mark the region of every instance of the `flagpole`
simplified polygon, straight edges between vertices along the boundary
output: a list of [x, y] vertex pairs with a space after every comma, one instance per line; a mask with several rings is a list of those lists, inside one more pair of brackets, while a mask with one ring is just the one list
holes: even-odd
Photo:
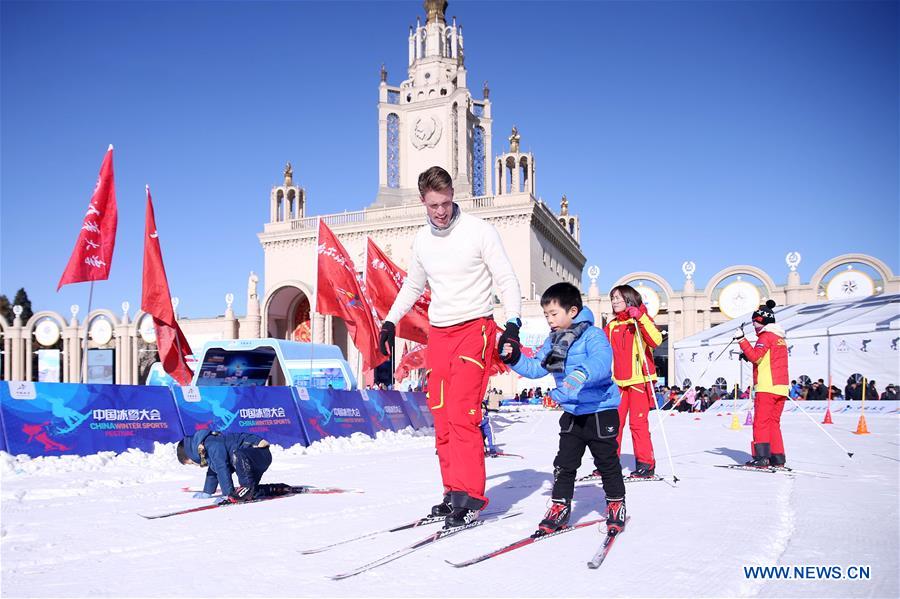
[[90, 315], [92, 303], [92, 299], [94, 284], [93, 279], [90, 283], [89, 293], [89, 297], [86, 315], [84, 329], [83, 355], [82, 358], [82, 384], [87, 384], [87, 361], [89, 325], [90, 323]]
[[[173, 314], [177, 330], [175, 331], [175, 335], [176, 347], [183, 364], [185, 362], [184, 357], [183, 351], [180, 342], [180, 333], [179, 335], [180, 328], [177, 323], [177, 314], [173, 307]], [[179, 384], [181, 387], [181, 383], [176, 380]], [[189, 383], [193, 381], [189, 381]]]
[[[367, 278], [368, 264], [368, 254], [369, 238], [367, 235], [364, 251], [363, 271], [362, 273], [364, 286], [366, 291], [366, 297], [360, 298], [365, 301], [368, 307], [371, 303], [369, 298], [371, 297], [368, 293], [368, 282]], [[357, 386], [361, 388], [365, 387], [360, 383], [363, 379], [363, 372], [362, 355], [359, 347], [357, 347], [358, 355], [358, 369]]]
[[317, 216], [316, 225], [316, 239], [314, 251], [316, 268], [315, 271], [315, 285], [313, 295], [311, 299], [311, 306], [310, 317], [311, 323], [310, 356], [309, 379], [308, 387], [312, 387], [313, 383], [313, 364], [314, 350], [316, 341], [315, 336], [315, 312], [317, 301], [318, 290], [319, 260], [318, 251], [321, 220], [321, 216]]

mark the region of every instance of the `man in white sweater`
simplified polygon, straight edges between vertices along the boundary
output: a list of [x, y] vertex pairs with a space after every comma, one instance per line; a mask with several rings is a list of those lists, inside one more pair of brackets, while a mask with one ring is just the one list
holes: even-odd
[[[408, 274], [382, 327], [380, 337], [381, 351], [386, 355], [394, 345], [395, 325], [424, 291], [427, 283], [431, 291], [429, 314], [430, 327], [426, 355], [428, 405], [434, 417], [436, 444], [444, 489], [444, 501], [432, 508], [432, 518], [445, 517], [445, 529], [465, 525], [475, 520], [486, 505], [483, 443], [480, 428], [481, 406], [494, 360], [498, 359], [494, 342], [498, 328], [493, 318], [493, 286], [500, 292], [508, 321], [498, 346], [509, 342], [518, 350], [521, 306], [520, 288], [497, 231], [491, 225], [476, 217], [463, 213], [453, 199], [452, 179], [447, 171], [435, 165], [419, 175], [418, 185], [428, 222], [414, 237]], [[517, 351], [503, 361], [518, 360]]]

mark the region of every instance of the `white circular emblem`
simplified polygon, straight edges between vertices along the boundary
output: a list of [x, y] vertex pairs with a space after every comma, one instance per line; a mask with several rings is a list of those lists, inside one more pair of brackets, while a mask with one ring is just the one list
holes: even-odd
[[750, 312], [755, 309], [760, 305], [761, 297], [759, 290], [755, 285], [746, 281], [736, 280], [729, 284], [720, 291], [718, 302], [721, 312], [730, 318], [734, 318], [740, 315]]
[[849, 299], [867, 297], [874, 294], [875, 287], [874, 282], [866, 273], [858, 270], [845, 270], [835, 275], [828, 283], [826, 287], [826, 295], [827, 299], [832, 300]]
[[113, 332], [111, 323], [105, 318], [97, 318], [92, 321], [89, 330], [90, 338], [99, 345], [106, 345], [112, 338], [112, 334]]
[[60, 327], [55, 321], [49, 318], [44, 318], [39, 321], [35, 327], [34, 332], [35, 339], [43, 346], [51, 346], [57, 343], [60, 337]]
[[682, 271], [686, 278], [690, 279], [694, 273], [696, 269], [696, 264], [692, 261], [685, 261], [682, 265]]
[[593, 265], [588, 268], [588, 275], [593, 284], [596, 280], [599, 276], [600, 272], [600, 268], [596, 265]]
[[425, 116], [417, 119], [414, 126], [410, 132], [411, 141], [414, 147], [421, 149], [425, 147], [430, 148], [436, 146], [441, 137], [442, 129], [441, 121], [437, 118], [433, 116]]
[[153, 322], [153, 317], [149, 314], [145, 314], [142, 318], [138, 329], [140, 336], [144, 342], [148, 343], [148, 344], [156, 342], [156, 333], [155, 326]]
[[640, 293], [641, 298], [647, 309], [648, 313], [651, 318], [655, 318], [659, 312], [660, 306], [660, 298], [657, 292], [653, 289], [643, 284], [639, 284], [633, 288]]

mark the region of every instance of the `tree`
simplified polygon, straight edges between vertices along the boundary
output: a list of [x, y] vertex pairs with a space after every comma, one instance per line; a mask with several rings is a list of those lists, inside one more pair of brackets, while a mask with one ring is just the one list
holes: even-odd
[[0, 314], [11, 326], [14, 316], [12, 311], [12, 307], [6, 295], [0, 295]]
[[20, 288], [15, 295], [13, 303], [15, 305], [20, 305], [23, 309], [21, 315], [21, 320], [23, 324], [28, 322], [33, 314], [31, 302], [28, 297], [27, 293], [24, 288]]

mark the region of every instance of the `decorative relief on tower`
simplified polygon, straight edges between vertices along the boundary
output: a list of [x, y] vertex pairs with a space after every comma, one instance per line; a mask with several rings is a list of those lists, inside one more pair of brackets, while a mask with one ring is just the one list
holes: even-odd
[[389, 188], [399, 188], [399, 115], [392, 113], [387, 116], [387, 182]]
[[486, 195], [485, 184], [485, 169], [484, 171], [485, 158], [484, 129], [479, 126], [474, 128], [473, 147], [473, 162], [471, 171], [473, 178], [473, 196], [479, 196]]
[[437, 145], [440, 140], [442, 131], [442, 125], [440, 120], [433, 116], [424, 116], [417, 119], [414, 126], [410, 132], [411, 142], [416, 149], [421, 149], [426, 147], [431, 148]]

